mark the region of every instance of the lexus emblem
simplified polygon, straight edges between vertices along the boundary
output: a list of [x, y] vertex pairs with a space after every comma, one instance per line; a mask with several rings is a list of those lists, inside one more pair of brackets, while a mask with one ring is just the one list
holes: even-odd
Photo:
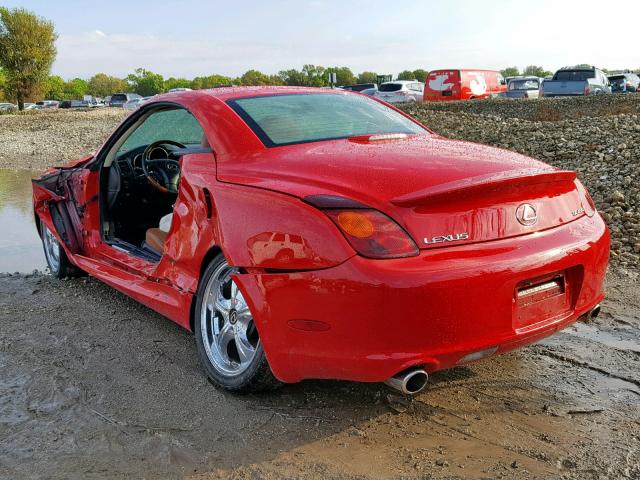
[[538, 217], [536, 209], [530, 204], [521, 204], [516, 211], [516, 217], [519, 223], [525, 226], [531, 226], [537, 223]]

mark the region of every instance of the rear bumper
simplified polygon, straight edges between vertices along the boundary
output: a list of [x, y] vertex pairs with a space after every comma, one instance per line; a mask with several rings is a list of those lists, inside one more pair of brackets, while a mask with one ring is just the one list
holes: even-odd
[[[237, 279], [251, 306], [271, 368], [278, 378], [288, 383], [310, 378], [325, 378], [375, 382], [384, 380], [409, 367], [422, 365], [430, 372], [455, 366], [464, 355], [486, 349], [495, 349], [498, 354], [536, 341], [572, 323], [599, 303], [604, 296], [603, 285], [609, 254], [609, 232], [598, 214], [591, 218], [585, 216], [561, 227], [505, 240], [422, 251], [418, 257], [380, 261], [354, 257], [337, 267], [316, 271], [291, 273], [247, 274], [238, 275]], [[571, 284], [570, 301], [566, 309], [529, 320], [523, 325], [517, 311], [516, 290], [523, 281], [562, 271]]]

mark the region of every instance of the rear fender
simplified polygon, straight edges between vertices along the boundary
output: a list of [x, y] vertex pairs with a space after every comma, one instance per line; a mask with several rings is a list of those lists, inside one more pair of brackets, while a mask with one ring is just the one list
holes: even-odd
[[221, 250], [229, 264], [243, 269], [306, 270], [322, 269], [337, 265], [356, 254], [328, 217], [320, 211], [292, 196], [258, 188], [218, 182], [216, 178], [215, 160], [212, 153], [197, 153], [183, 156], [181, 162], [181, 176], [179, 193], [174, 208], [172, 224], [166, 240], [163, 256], [155, 273], [156, 277], [170, 282], [179, 290], [190, 293], [196, 293], [203, 261], [211, 250], [217, 248]]

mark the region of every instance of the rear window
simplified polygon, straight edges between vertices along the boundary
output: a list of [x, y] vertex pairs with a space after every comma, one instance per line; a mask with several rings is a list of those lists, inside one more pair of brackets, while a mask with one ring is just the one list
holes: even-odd
[[595, 71], [591, 70], [568, 70], [564, 71], [559, 71], [554, 75], [554, 80], [561, 81], [585, 81], [591, 78], [595, 78]]
[[398, 91], [402, 89], [402, 84], [396, 83], [387, 83], [379, 86], [379, 91], [384, 92], [391, 92]]
[[397, 112], [376, 101], [360, 95], [320, 93], [321, 94], [291, 94], [251, 97], [231, 100], [227, 102], [245, 121], [267, 147], [344, 138], [361, 135], [370, 135], [384, 133], [404, 133], [409, 134], [426, 133], [425, 129]]
[[529, 79], [527, 80], [514, 80], [510, 81], [508, 86], [509, 90], [535, 90], [539, 89], [539, 80]]

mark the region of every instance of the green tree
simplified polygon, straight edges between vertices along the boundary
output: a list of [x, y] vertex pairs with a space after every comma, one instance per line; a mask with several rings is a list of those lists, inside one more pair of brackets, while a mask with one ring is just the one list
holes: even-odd
[[105, 97], [117, 93], [129, 91], [129, 85], [127, 81], [123, 79], [108, 75], [104, 73], [98, 73], [89, 79], [86, 92], [96, 97]]
[[544, 67], [533, 65], [531, 65], [526, 67], [523, 71], [523, 75], [530, 76], [534, 76], [543, 78], [548, 76], [552, 74], [553, 73], [548, 71], [543, 68]]
[[136, 69], [134, 74], [128, 75], [127, 80], [132, 90], [144, 97], [151, 96], [164, 92], [164, 80], [163, 76], [141, 68]]
[[268, 75], [256, 70], [250, 70], [245, 72], [242, 76], [238, 78], [236, 83], [246, 86], [271, 85], [276, 85], [280, 84], [280, 80], [278, 76]]
[[278, 74], [283, 84], [291, 86], [301, 86], [306, 85], [306, 78], [303, 72], [294, 69], [284, 70], [279, 72]]
[[413, 71], [405, 70], [401, 72], [397, 75], [397, 80], [416, 80]]
[[427, 77], [429, 73], [427, 70], [421, 69], [417, 69], [413, 71], [414, 78], [421, 82], [425, 82]]
[[82, 99], [83, 96], [87, 94], [88, 83], [84, 79], [76, 78], [65, 82], [63, 89], [63, 95], [64, 99], [75, 99], [77, 100]]
[[53, 23], [34, 14], [23, 8], [17, 8], [11, 9], [0, 7], [0, 65], [5, 71], [7, 88], [17, 100], [20, 109], [24, 109], [24, 102], [42, 91], [49, 72], [56, 55], [55, 42], [57, 38]]
[[336, 84], [341, 86], [346, 85], [352, 85], [356, 83], [357, 79], [351, 70], [347, 67], [330, 67], [325, 70], [325, 75], [328, 83], [328, 76], [331, 72], [336, 74]]
[[170, 77], [164, 81], [164, 90], [167, 91], [177, 88], [191, 88], [191, 81], [183, 78], [178, 78]]
[[229, 77], [216, 74], [212, 74], [214, 75], [200, 77], [196, 77], [191, 81], [190, 88], [195, 89], [205, 89], [212, 88], [223, 85], [229, 85], [233, 83], [233, 80]]
[[378, 73], [365, 71], [366, 72], [361, 72], [357, 77], [357, 83], [361, 84], [364, 83], [376, 83], [377, 81], [377, 74]]
[[515, 67], [508, 67], [503, 70], [501, 70], [501, 74], [505, 77], [511, 77], [520, 76], [520, 72], [518, 68], [518, 67], [513, 66]]
[[326, 73], [325, 67], [312, 65], [313, 64], [307, 64], [303, 66], [302, 73], [305, 79], [305, 85], [308, 86], [320, 87], [327, 86], [329, 82]]
[[63, 78], [59, 76], [49, 76], [45, 83], [44, 90], [43, 94], [45, 99], [50, 100], [57, 100], [59, 101], [65, 99], [65, 82]]
[[4, 101], [8, 100], [7, 96], [5, 92], [6, 82], [6, 76], [3, 70], [0, 67], [0, 100]]

